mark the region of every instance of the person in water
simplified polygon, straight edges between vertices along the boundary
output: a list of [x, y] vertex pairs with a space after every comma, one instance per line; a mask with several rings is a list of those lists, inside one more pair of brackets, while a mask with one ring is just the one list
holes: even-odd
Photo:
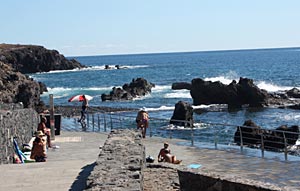
[[146, 131], [149, 125], [149, 115], [147, 111], [144, 108], [140, 110], [137, 115], [136, 120], [137, 125], [137, 129], [140, 129], [142, 133], [142, 137], [145, 138], [146, 136]]
[[169, 145], [166, 141], [164, 144], [164, 146], [160, 151], [158, 155], [158, 162], [167, 162], [175, 164], [179, 164], [183, 161], [181, 160], [177, 160], [175, 155], [173, 155], [172, 156], [171, 151], [168, 147], [170, 146]]

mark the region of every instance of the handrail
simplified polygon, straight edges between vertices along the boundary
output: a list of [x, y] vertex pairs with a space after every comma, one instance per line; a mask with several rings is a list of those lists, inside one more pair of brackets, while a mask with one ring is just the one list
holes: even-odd
[[[194, 141], [201, 138], [202, 135], [203, 137], [205, 132], [202, 131], [200, 135], [199, 130], [195, 127], [195, 123], [209, 126], [213, 127], [214, 133], [213, 140], [216, 149], [222, 135], [224, 140], [229, 139], [227, 142], [229, 145], [235, 139], [240, 141], [235, 143], [240, 146], [242, 152], [244, 146], [249, 146], [261, 149], [261, 157], [264, 157], [264, 150], [272, 150], [283, 151], [286, 161], [288, 158], [288, 148], [292, 146], [288, 143], [291, 141], [295, 141], [299, 138], [299, 133], [292, 132], [281, 130], [272, 130], [260, 128], [239, 125], [235, 125], [224, 123], [219, 123], [205, 122], [201, 120], [196, 121], [192, 120], [188, 121], [186, 120], [164, 119], [160, 118], [150, 117], [150, 121], [149, 134], [151, 138], [162, 126], [169, 125], [171, 121], [174, 122], [180, 122], [184, 124], [190, 124], [190, 127], [185, 129], [190, 129], [190, 135], [186, 138], [191, 140], [191, 145], [194, 146]], [[125, 112], [114, 111], [112, 112], [106, 112], [102, 110], [93, 109], [93, 113], [88, 113], [87, 120], [88, 120], [87, 125], [89, 129], [90, 120], [89, 115], [92, 115], [92, 130], [95, 131], [96, 130], [95, 125], [99, 126], [98, 127], [97, 131], [101, 131], [101, 125], [103, 130], [103, 131], [107, 131], [107, 128], [113, 129], [124, 128], [136, 128], [135, 119], [137, 115], [129, 114], [131, 112], [135, 112], [132, 110]], [[229, 137], [227, 133], [222, 133], [223, 128], [217, 128], [220, 127], [226, 127], [235, 128], [238, 135], [234, 134]], [[166, 128], [163, 130], [168, 131], [170, 140], [173, 138], [173, 131], [178, 129], [171, 128], [167, 129]], [[253, 130], [258, 130], [257, 137], [253, 136], [252, 132], [242, 131], [246, 128]], [[264, 134], [261, 132], [272, 132], [274, 133]], [[290, 137], [294, 137], [298, 136], [296, 140]], [[95, 119], [94, 115], [98, 115]], [[209, 139], [212, 137], [204, 137]], [[221, 145], [225, 143], [221, 141]], [[254, 144], [250, 144], [252, 141]]]

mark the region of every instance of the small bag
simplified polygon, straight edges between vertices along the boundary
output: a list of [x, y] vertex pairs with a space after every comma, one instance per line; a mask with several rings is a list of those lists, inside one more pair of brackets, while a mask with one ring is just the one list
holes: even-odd
[[151, 163], [155, 162], [154, 161], [154, 158], [149, 155], [146, 159], [146, 162]]

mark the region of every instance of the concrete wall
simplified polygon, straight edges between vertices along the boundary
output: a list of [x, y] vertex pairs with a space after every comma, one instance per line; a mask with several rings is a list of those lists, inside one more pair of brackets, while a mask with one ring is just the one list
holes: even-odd
[[205, 191], [278, 191], [282, 189], [267, 183], [250, 180], [242, 179], [238, 177], [233, 177], [229, 174], [226, 176], [222, 176], [216, 175], [210, 172], [194, 172], [191, 170], [178, 170], [179, 179], [180, 183], [180, 187], [182, 191], [200, 191], [198, 190]]
[[32, 109], [19, 109], [19, 107], [10, 107], [10, 110], [5, 110], [8, 108], [2, 107], [0, 109], [0, 164], [6, 164], [13, 163], [13, 157], [15, 153], [13, 143], [13, 137], [17, 137], [18, 144], [21, 150], [23, 144], [29, 142], [32, 137], [34, 132], [37, 128], [38, 122], [38, 115], [36, 111]]
[[116, 130], [111, 132], [102, 149], [96, 162], [96, 164], [87, 181], [87, 190], [120, 190], [124, 191], [129, 190], [143, 190], [143, 170], [145, 167], [145, 148], [142, 144], [141, 137], [141, 133], [136, 131], [128, 130]]

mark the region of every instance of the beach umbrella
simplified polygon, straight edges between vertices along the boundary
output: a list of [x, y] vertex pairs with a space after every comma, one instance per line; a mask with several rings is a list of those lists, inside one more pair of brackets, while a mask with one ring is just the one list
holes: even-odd
[[[67, 101], [70, 102], [82, 102], [84, 100], [83, 95], [77, 95], [72, 97]], [[85, 94], [84, 95], [87, 100], [89, 100], [93, 99], [93, 97]]]

